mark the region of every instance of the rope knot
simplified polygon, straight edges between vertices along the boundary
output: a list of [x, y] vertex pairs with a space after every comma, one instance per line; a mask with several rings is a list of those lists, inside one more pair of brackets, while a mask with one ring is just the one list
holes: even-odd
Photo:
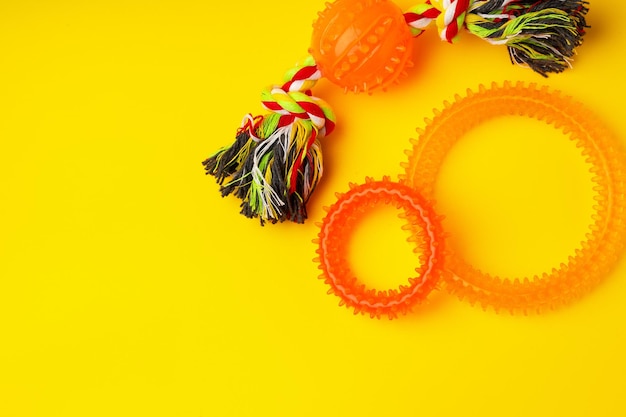
[[465, 25], [465, 19], [472, 0], [426, 0], [425, 2], [410, 9], [405, 15], [406, 23], [409, 25], [414, 36], [418, 36], [422, 34], [427, 27], [432, 21], [436, 22], [441, 40], [453, 43], [458, 41], [461, 28]]
[[318, 132], [318, 137], [323, 137], [331, 133], [335, 125], [335, 118], [331, 108], [325, 101], [318, 97], [313, 96], [311, 90], [322, 76], [320, 71], [311, 58], [305, 61], [305, 65], [295, 68], [285, 75], [286, 82], [281, 86], [273, 86], [266, 89], [261, 94], [263, 107], [272, 112], [281, 115], [279, 122], [279, 127], [289, 125], [297, 119], [309, 120]]

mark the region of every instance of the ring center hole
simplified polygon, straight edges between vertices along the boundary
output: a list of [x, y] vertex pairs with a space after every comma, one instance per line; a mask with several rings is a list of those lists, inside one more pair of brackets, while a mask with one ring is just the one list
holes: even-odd
[[479, 125], [463, 136], [447, 155], [439, 174], [436, 186], [437, 211], [446, 216], [443, 225], [445, 230], [452, 234], [450, 242], [453, 249], [470, 264], [484, 272], [508, 278], [530, 276], [550, 271], [573, 256], [592, 223], [594, 197], [591, 167], [573, 141], [552, 125], [530, 118], [506, 115]]
[[417, 245], [415, 242], [406, 242], [413, 232], [402, 228], [407, 224], [407, 220], [398, 216], [404, 212], [394, 206], [380, 203], [368, 208], [354, 223], [347, 247], [348, 262], [352, 271], [359, 281], [368, 287], [380, 290], [396, 289], [401, 285], [409, 285], [408, 279], [417, 276], [416, 269], [420, 267], [421, 263], [419, 259], [420, 252], [413, 252]]

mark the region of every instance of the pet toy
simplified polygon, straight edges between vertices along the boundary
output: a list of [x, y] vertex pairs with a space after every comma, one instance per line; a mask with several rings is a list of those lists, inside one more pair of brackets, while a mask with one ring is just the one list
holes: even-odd
[[[318, 239], [313, 240], [318, 246], [317, 252], [318, 257], [313, 260], [319, 263], [323, 273], [321, 277], [331, 287], [330, 291], [341, 298], [341, 304], [354, 308], [355, 314], [361, 313], [376, 317], [383, 315], [394, 318], [407, 313], [416, 305], [422, 302], [436, 285], [442, 273], [445, 241], [439, 218], [434, 212], [431, 205], [417, 191], [403, 184], [391, 182], [388, 176], [377, 182], [367, 177], [365, 185], [350, 184], [350, 190], [344, 194], [339, 194], [339, 200], [329, 208], [320, 229]], [[408, 285], [401, 285], [398, 289], [382, 290], [366, 288], [351, 271], [346, 259], [347, 234], [354, 228], [356, 222], [365, 210], [378, 204], [393, 204], [400, 208], [414, 231], [416, 247], [413, 252], [419, 252], [420, 267], [416, 269], [417, 276], [408, 279]]]
[[287, 72], [282, 85], [269, 87], [261, 95], [262, 105], [270, 113], [260, 116], [247, 115], [237, 131], [234, 143], [217, 151], [203, 162], [206, 173], [215, 176], [223, 197], [232, 194], [241, 199], [241, 213], [250, 218], [259, 217], [261, 224], [288, 220], [301, 223], [307, 218], [306, 204], [322, 176], [323, 166], [319, 139], [331, 133], [335, 125], [335, 116], [328, 103], [312, 94], [312, 89], [323, 76], [347, 91], [366, 92], [386, 88], [400, 79], [412, 65], [412, 38], [418, 36], [434, 22], [443, 41], [457, 42], [462, 28], [492, 44], [506, 46], [513, 63], [524, 65], [544, 76], [562, 71], [569, 66], [576, 47], [581, 44], [586, 26], [587, 1], [577, 0], [428, 0], [404, 12], [390, 0], [339, 0], [328, 4], [315, 23], [308, 59]]
[[[429, 219], [438, 219], [428, 204], [434, 197], [434, 185], [441, 165], [449, 149], [472, 127], [499, 116], [518, 115], [543, 120], [562, 130], [577, 146], [591, 167], [595, 203], [593, 221], [586, 238], [565, 263], [550, 271], [533, 276], [510, 279], [490, 275], [477, 270], [450, 249], [450, 245], [440, 241], [441, 233], [425, 234], [425, 220], [409, 218], [409, 227], [413, 228], [414, 241], [418, 241], [429, 247], [435, 242], [446, 249], [445, 260], [437, 259], [437, 268], [425, 270], [430, 258], [421, 257], [420, 282], [425, 289], [418, 297], [420, 302], [438, 281], [450, 293], [486, 308], [526, 313], [554, 308], [578, 298], [592, 289], [615, 264], [626, 244], [626, 162], [621, 144], [605, 126], [586, 108], [569, 97], [533, 85], [513, 84], [506, 82], [502, 87], [494, 84], [489, 89], [482, 86], [475, 92], [468, 90], [466, 97], [457, 96], [454, 103], [445, 103], [443, 111], [435, 111], [435, 117], [426, 121], [426, 126], [413, 143], [408, 162], [403, 164], [405, 171], [399, 181], [422, 197], [413, 196]], [[394, 309], [372, 308], [388, 302], [388, 294], [365, 288], [351, 273], [341, 246], [350, 230], [342, 225], [338, 218], [345, 219], [355, 197], [363, 193], [362, 186], [352, 186], [351, 191], [341, 196], [330, 209], [320, 227], [317, 252], [323, 279], [331, 286], [331, 292], [341, 297], [341, 304], [376, 317], [387, 314], [391, 319], [406, 311], [416, 303], [416, 299], [407, 298], [402, 305], [394, 305]], [[380, 195], [394, 193], [398, 189], [396, 184], [386, 180], [377, 184], [376, 189]], [[364, 207], [368, 207], [365, 201], [358, 201]]]
[[613, 267], [626, 243], [626, 163], [621, 143], [593, 112], [570, 97], [531, 85], [505, 83], [501, 88], [494, 84], [490, 89], [482, 87], [475, 93], [469, 91], [466, 99], [457, 98], [453, 104], [446, 103], [444, 110], [429, 122], [416, 141], [407, 164], [403, 181], [423, 193], [427, 199], [433, 197], [435, 180], [448, 149], [473, 126], [502, 115], [518, 115], [543, 120], [562, 130], [576, 145], [591, 168], [595, 202], [593, 220], [585, 239], [567, 261], [551, 271], [528, 277], [505, 279], [478, 271], [453, 252], [446, 262], [446, 269], [451, 273], [446, 275], [445, 284], [448, 291], [472, 303], [513, 311], [545, 310], [578, 298], [597, 285], [603, 276]]

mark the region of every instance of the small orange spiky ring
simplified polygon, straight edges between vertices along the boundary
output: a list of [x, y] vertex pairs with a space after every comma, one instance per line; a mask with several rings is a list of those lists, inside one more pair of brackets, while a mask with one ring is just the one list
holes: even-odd
[[[321, 223], [317, 244], [322, 279], [331, 287], [330, 291], [341, 298], [340, 303], [372, 317], [387, 315], [392, 318], [405, 313], [414, 305], [424, 300], [440, 279], [447, 291], [474, 304], [515, 313], [539, 312], [565, 304], [581, 296], [596, 286], [617, 261], [626, 244], [626, 162], [620, 142], [589, 110], [569, 97], [533, 85], [506, 83], [502, 86], [480, 87], [477, 93], [468, 89], [466, 97], [457, 96], [454, 103], [445, 103], [443, 112], [436, 110], [433, 120], [426, 119], [426, 126], [415, 140], [399, 184], [386, 179], [378, 182], [368, 180], [365, 185], [352, 185], [349, 192], [340, 196]], [[594, 221], [586, 238], [566, 263], [549, 272], [529, 277], [509, 279], [486, 274], [474, 268], [449, 249], [444, 254], [443, 247], [448, 248], [439, 220], [429, 202], [434, 200], [434, 185], [444, 158], [451, 147], [472, 127], [496, 117], [507, 115], [518, 115], [543, 120], [562, 130], [576, 145], [591, 166], [595, 193]], [[411, 287], [400, 287], [399, 291], [378, 291], [366, 288], [351, 272], [345, 256], [346, 237], [353, 228], [355, 218], [370, 206], [380, 202], [399, 204], [407, 212], [414, 239], [425, 254], [420, 258], [419, 279], [410, 280]]]
[[[314, 242], [318, 244], [316, 261], [320, 263], [319, 267], [324, 273], [320, 276], [331, 288], [329, 292], [341, 297], [341, 305], [353, 308], [355, 314], [361, 313], [379, 318], [386, 314], [390, 319], [408, 313], [413, 306], [422, 302], [436, 285], [441, 275], [444, 255], [444, 239], [439, 217], [435, 214], [430, 204], [415, 190], [405, 185], [392, 182], [386, 176], [381, 182], [367, 178], [365, 184], [358, 185], [350, 184], [350, 190], [344, 194], [340, 194], [339, 200], [329, 208], [322, 224], [318, 238]], [[355, 277], [346, 259], [346, 236], [366, 209], [379, 204], [392, 204], [403, 210], [405, 216], [414, 227], [419, 229], [414, 252], [419, 253], [420, 266], [416, 269], [417, 277], [408, 279], [408, 285], [401, 285], [398, 289], [380, 290], [368, 288]]]

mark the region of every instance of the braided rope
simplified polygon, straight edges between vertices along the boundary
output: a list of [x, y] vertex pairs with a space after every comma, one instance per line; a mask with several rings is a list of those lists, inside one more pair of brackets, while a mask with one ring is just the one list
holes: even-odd
[[263, 107], [272, 112], [283, 116], [279, 122], [279, 126], [289, 125], [296, 119], [309, 120], [318, 131], [317, 137], [323, 137], [331, 133], [335, 126], [335, 116], [329, 105], [322, 99], [311, 94], [311, 90], [322, 76], [320, 71], [312, 58], [308, 57], [303, 66], [298, 66], [287, 72], [285, 76], [286, 82], [281, 86], [272, 86], [264, 90], [261, 95]]
[[409, 9], [405, 14], [406, 23], [410, 26], [413, 36], [420, 36], [434, 20], [439, 30], [441, 40], [453, 43], [459, 40], [460, 29], [464, 26], [466, 16], [472, 2], [472, 0], [426, 0], [425, 2]]

